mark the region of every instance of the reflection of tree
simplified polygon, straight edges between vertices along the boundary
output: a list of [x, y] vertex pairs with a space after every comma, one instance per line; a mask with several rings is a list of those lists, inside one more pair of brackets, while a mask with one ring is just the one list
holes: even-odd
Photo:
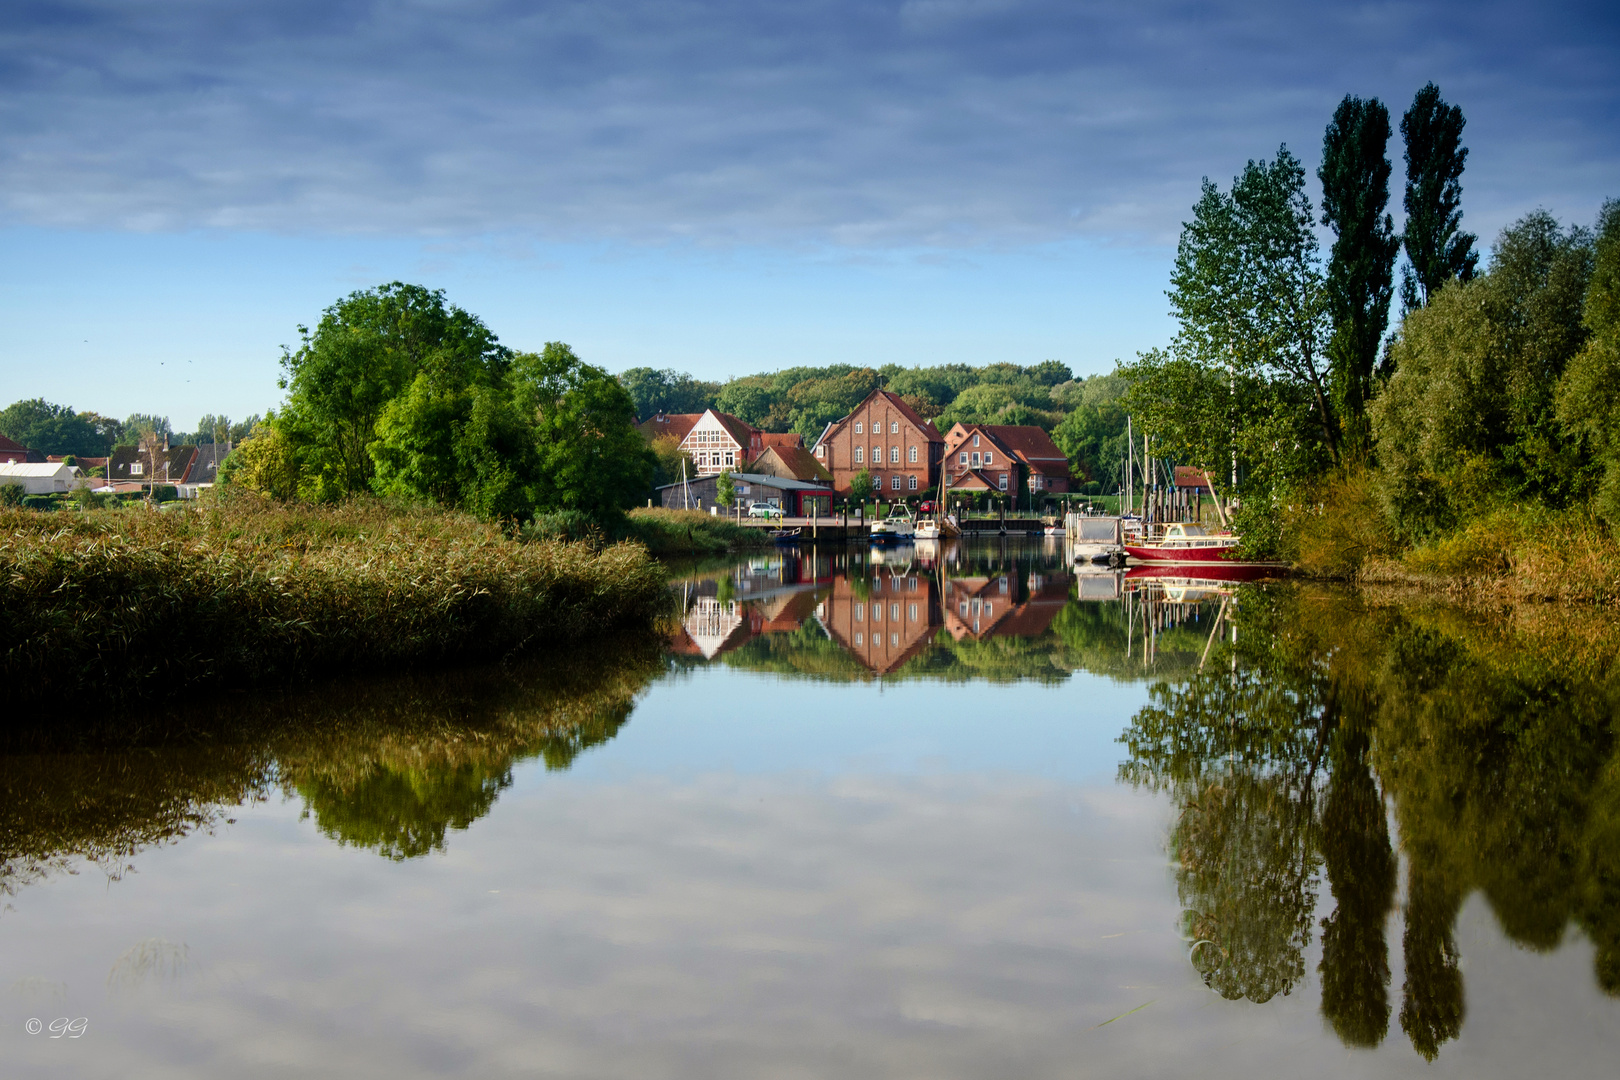
[[1444, 873], [1435, 873], [1431, 868], [1414, 865], [1409, 881], [1403, 950], [1406, 973], [1399, 1023], [1419, 1054], [1432, 1061], [1445, 1041], [1458, 1037], [1464, 1016], [1463, 984], [1458, 965], [1459, 957], [1452, 930], [1461, 899]]
[[301, 796], [327, 835], [401, 859], [443, 847], [447, 831], [466, 827], [489, 810], [518, 760], [540, 756], [549, 768], [566, 768], [581, 751], [612, 738], [629, 716], [634, 697], [664, 665], [662, 642], [651, 638], [602, 644], [587, 652], [556, 654], [522, 665], [384, 677], [286, 694], [237, 695], [141, 715], [121, 714], [102, 729], [82, 727], [72, 733], [8, 731], [10, 743], [0, 755], [0, 892], [16, 889], [77, 859], [91, 859], [115, 876], [138, 850], [212, 827], [238, 805], [283, 791]]
[[[1309, 664], [1258, 665], [1233, 647], [1181, 685], [1159, 684], [1151, 689], [1152, 704], [1139, 711], [1123, 738], [1132, 753], [1121, 774], [1128, 782], [1170, 792], [1181, 813], [1172, 834], [1185, 933], [1192, 939], [1191, 960], [1208, 985], [1223, 996], [1263, 1002], [1292, 990], [1304, 973], [1303, 950], [1308, 946], [1318, 857], [1315, 842], [1315, 788], [1325, 732], [1322, 673]], [[1264, 642], [1262, 634], [1249, 633], [1242, 640]]]
[[1390, 975], [1384, 929], [1396, 888], [1396, 861], [1390, 847], [1384, 804], [1367, 762], [1368, 735], [1360, 725], [1343, 727], [1336, 734], [1331, 756], [1332, 778], [1324, 801], [1319, 835], [1328, 879], [1337, 908], [1322, 924], [1322, 1011], [1345, 1044], [1368, 1047], [1379, 1045], [1387, 1033], [1390, 1008], [1386, 994]]
[[[1609, 994], [1620, 992], [1620, 770], [1613, 724], [1620, 698], [1620, 627], [1517, 613], [1508, 620], [1436, 607], [1373, 608], [1344, 593], [1277, 589], [1243, 591], [1240, 645], [1219, 644], [1200, 673], [1158, 685], [1124, 737], [1132, 753], [1122, 776], [1170, 792], [1181, 814], [1171, 836], [1188, 932], [1197, 939], [1191, 961], [1217, 991], [1258, 1000], [1296, 985], [1311, 896], [1309, 869], [1319, 852], [1335, 907], [1322, 924], [1322, 1011], [1345, 1044], [1371, 1047], [1386, 1038], [1391, 1010], [1385, 923], [1393, 901], [1397, 872], [1386, 824], [1385, 796], [1391, 801], [1408, 872], [1400, 1026], [1420, 1054], [1431, 1059], [1461, 1030], [1466, 1007], [1454, 923], [1465, 899], [1476, 888], [1487, 898], [1507, 938], [1534, 949], [1556, 948], [1574, 920], [1597, 945], [1597, 981]], [[1311, 797], [1319, 764], [1326, 796]]]
[[477, 764], [449, 766], [439, 765], [419, 773], [396, 771], [380, 766], [346, 789], [320, 777], [297, 785], [297, 790], [323, 833], [345, 845], [374, 848], [389, 859], [401, 860], [444, 849], [447, 829], [464, 830], [489, 811], [499, 793], [511, 784], [510, 770], [492, 776]]

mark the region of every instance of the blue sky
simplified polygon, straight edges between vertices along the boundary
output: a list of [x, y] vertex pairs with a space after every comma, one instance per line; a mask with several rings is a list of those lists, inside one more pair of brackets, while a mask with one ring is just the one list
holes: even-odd
[[1215, 4], [909, 0], [903, 3], [593, 0], [587, 3], [132, 0], [8, 3], [0, 37], [0, 400], [36, 395], [108, 413], [162, 411], [183, 429], [205, 410], [242, 415], [275, 404], [278, 348], [344, 292], [398, 278], [442, 288], [516, 348], [561, 339], [612, 371], [650, 363], [714, 378], [801, 363], [1064, 362], [1091, 373], [1171, 335], [1162, 295], [1176, 236], [1205, 174], [1220, 182], [1285, 141], [1314, 169], [1323, 127], [1342, 94], [1379, 95], [1397, 115], [1430, 78], [1468, 115], [1464, 224], [1483, 239], [1535, 206], [1584, 224], [1620, 189], [1620, 42], [1613, 4]]

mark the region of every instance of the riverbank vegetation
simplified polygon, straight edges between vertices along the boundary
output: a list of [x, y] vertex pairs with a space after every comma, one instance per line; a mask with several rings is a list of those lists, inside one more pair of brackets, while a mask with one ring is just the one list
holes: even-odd
[[335, 672], [491, 657], [651, 625], [668, 601], [663, 572], [639, 543], [598, 544], [537, 538], [527, 542], [468, 514], [364, 498], [333, 505], [283, 504], [241, 491], [181, 509], [42, 514], [17, 510], [0, 512], [0, 671], [11, 701], [118, 700], [175, 695], [195, 686], [282, 683]]
[[[1225, 192], [1208, 181], [1182, 235], [1169, 297], [1180, 327], [1174, 342], [1121, 368], [1130, 385], [1125, 401], [1163, 458], [1205, 470], [1224, 497], [1238, 501], [1237, 524], [1252, 555], [1289, 558], [1310, 574], [1463, 584], [1512, 597], [1613, 600], [1620, 596], [1620, 540], [1620, 203], [1607, 202], [1591, 230], [1535, 211], [1501, 231], [1482, 269], [1473, 236], [1461, 230], [1462, 114], [1431, 85], [1421, 90], [1399, 124], [1406, 148], [1405, 231], [1395, 234], [1389, 214], [1389, 112], [1375, 99], [1345, 98], [1326, 130], [1320, 169], [1322, 223], [1336, 236], [1328, 259], [1319, 256], [1304, 166], [1283, 146], [1272, 161], [1252, 161]], [[1402, 311], [1386, 337], [1398, 256], [1403, 250]]]

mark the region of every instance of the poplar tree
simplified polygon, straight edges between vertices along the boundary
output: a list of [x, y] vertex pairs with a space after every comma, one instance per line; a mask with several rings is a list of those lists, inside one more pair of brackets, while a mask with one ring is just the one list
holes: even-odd
[[1364, 100], [1348, 94], [1340, 103], [1324, 134], [1322, 163], [1317, 173], [1323, 189], [1323, 222], [1336, 233], [1327, 274], [1328, 307], [1332, 328], [1328, 348], [1332, 401], [1348, 448], [1365, 448], [1367, 441], [1366, 407], [1392, 298], [1394, 263], [1400, 247], [1387, 207], [1392, 166], [1385, 154], [1391, 131], [1388, 109], [1376, 98]]
[[1475, 235], [1460, 231], [1460, 181], [1468, 151], [1460, 143], [1465, 120], [1459, 107], [1446, 104], [1432, 81], [1419, 90], [1399, 125], [1405, 144], [1406, 179], [1404, 202], [1407, 218], [1403, 240], [1410, 265], [1403, 270], [1402, 299], [1406, 311], [1425, 306], [1436, 291], [1453, 276], [1467, 282], [1473, 277], [1479, 256], [1473, 249]]

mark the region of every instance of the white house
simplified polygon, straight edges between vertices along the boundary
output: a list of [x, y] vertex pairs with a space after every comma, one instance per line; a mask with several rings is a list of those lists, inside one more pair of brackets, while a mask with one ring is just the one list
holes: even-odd
[[0, 462], [0, 484], [21, 484], [30, 495], [66, 492], [80, 484], [78, 467], [53, 462], [43, 463]]

